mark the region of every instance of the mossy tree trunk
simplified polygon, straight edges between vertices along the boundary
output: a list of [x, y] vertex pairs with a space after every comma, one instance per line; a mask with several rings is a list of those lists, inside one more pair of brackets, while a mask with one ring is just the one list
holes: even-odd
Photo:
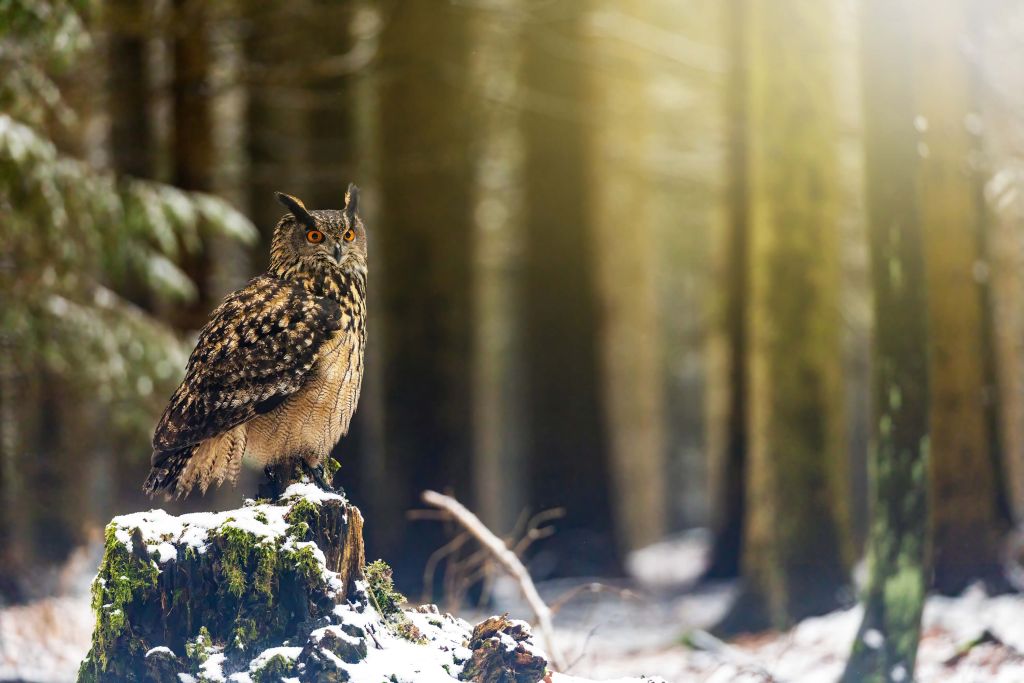
[[743, 569], [745, 592], [721, 626], [725, 632], [734, 628], [785, 627], [804, 617], [829, 611], [838, 605], [838, 591], [848, 580], [846, 457], [843, 437], [839, 292], [838, 170], [835, 143], [837, 138], [833, 72], [835, 5], [831, 2], [753, 0], [747, 13], [750, 131], [750, 295], [748, 301], [749, 452]]
[[[593, 31], [593, 39], [586, 46], [602, 69], [590, 79], [592, 124], [590, 140], [592, 159], [588, 184], [592, 189], [590, 241], [594, 244], [594, 276], [599, 309], [598, 338], [601, 368], [603, 413], [608, 429], [612, 503], [621, 550], [634, 550], [661, 539], [667, 524], [665, 391], [656, 283], [654, 218], [650, 209], [656, 179], [651, 174], [652, 127], [650, 99], [650, 56], [633, 51], [635, 47], [610, 27]], [[615, 3], [596, 0], [592, 3], [594, 12], [620, 11], [628, 21], [645, 21], [644, 2]]]
[[747, 88], [747, 44], [744, 33], [744, 17], [749, 0], [729, 0], [721, 14], [728, 61], [725, 83], [724, 104], [726, 146], [722, 220], [716, 244], [711, 329], [709, 336], [709, 373], [707, 405], [707, 439], [711, 492], [713, 543], [704, 576], [709, 579], [732, 578], [740, 574], [746, 494], [745, 477], [748, 446], [747, 417], [748, 394], [746, 368], [748, 335], [745, 305], [749, 292], [749, 250]]
[[932, 401], [930, 406], [932, 514], [934, 589], [956, 595], [973, 581], [983, 580], [992, 588], [1005, 588], [1000, 553], [1000, 540], [1010, 526], [1003, 491], [992, 402], [997, 400], [991, 369], [986, 366], [995, 350], [990, 347], [983, 287], [987, 269], [981, 249], [984, 224], [972, 161], [977, 149], [970, 123], [973, 116], [971, 71], [964, 49], [970, 4], [967, 0], [948, 0], [938, 3], [918, 3], [914, 28], [920, 173], [919, 180], [928, 290], [929, 348]]
[[[606, 571], [616, 571], [615, 547], [595, 544], [592, 533], [582, 540], [574, 531], [613, 528], [606, 431], [600, 404], [600, 371], [593, 249], [597, 248], [587, 230], [589, 222], [586, 168], [590, 163], [586, 125], [588, 112], [578, 104], [586, 99], [586, 75], [582, 29], [586, 16], [586, 2], [539, 4], [533, 13], [530, 30], [523, 36], [524, 224], [522, 239], [527, 246], [524, 276], [521, 281], [525, 337], [529, 475], [534, 510], [565, 505], [568, 516], [560, 523], [558, 538], [567, 559], [580, 558], [589, 571], [595, 571], [593, 561], [605, 562]], [[571, 567], [558, 567], [556, 571], [573, 571]]]
[[867, 542], [869, 568], [864, 617], [842, 680], [851, 682], [912, 680], [926, 586], [925, 548], [928, 528], [928, 405], [927, 318], [921, 209], [917, 194], [919, 163], [913, 127], [915, 111], [910, 49], [906, 39], [913, 16], [911, 0], [869, 0], [862, 18], [862, 61], [865, 107], [866, 182], [869, 242], [875, 321], [873, 371], [873, 434], [869, 465], [871, 520]]

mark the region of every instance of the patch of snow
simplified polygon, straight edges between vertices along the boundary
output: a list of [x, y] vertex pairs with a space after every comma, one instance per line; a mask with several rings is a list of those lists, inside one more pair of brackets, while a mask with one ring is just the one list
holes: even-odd
[[885, 639], [881, 632], [875, 629], [869, 629], [864, 634], [862, 638], [863, 641], [866, 646], [872, 649], [878, 649], [882, 647], [885, 641]]
[[223, 683], [226, 679], [223, 673], [223, 666], [225, 659], [225, 654], [221, 653], [215, 653], [209, 655], [205, 662], [201, 664], [202, 680], [212, 683]]
[[121, 542], [129, 543], [132, 531], [138, 529], [151, 555], [164, 556], [168, 546], [183, 545], [202, 551], [206, 548], [209, 531], [227, 526], [240, 529], [256, 536], [268, 539], [276, 539], [286, 536], [288, 525], [284, 518], [290, 510], [289, 506], [265, 504], [220, 512], [200, 512], [173, 516], [159, 509], [122, 515], [114, 518], [110, 523], [115, 525], [115, 536]]
[[123, 544], [127, 549], [130, 554], [133, 549], [131, 538], [131, 534], [129, 528], [119, 527], [115, 531], [115, 536], [119, 542]]
[[302, 650], [302, 647], [279, 646], [266, 649], [250, 662], [249, 672], [254, 672], [265, 666], [268, 662], [276, 656], [280, 656], [290, 661], [295, 661], [299, 656]]
[[626, 568], [629, 575], [645, 586], [652, 588], [674, 587], [694, 583], [705, 569], [711, 536], [707, 529], [692, 529], [670, 537], [630, 553], [626, 559]]
[[156, 551], [159, 557], [159, 563], [164, 563], [177, 559], [177, 550], [173, 545], [167, 542], [163, 542], [156, 547]]
[[[635, 677], [611, 679], [601, 681], [600, 683], [665, 683], [665, 679], [658, 677], [649, 677], [645, 676], [640, 678]], [[557, 673], [553, 673], [551, 677], [552, 683], [594, 683], [593, 679], [582, 678], [566, 674]]]
[[303, 498], [315, 503], [322, 503], [329, 500], [334, 500], [343, 501], [346, 499], [342, 495], [324, 490], [312, 483], [306, 482], [297, 482], [288, 486], [281, 497], [282, 502], [295, 498]]
[[157, 653], [166, 653], [173, 657], [174, 655], [173, 651], [169, 647], [165, 646], [159, 646], [149, 649], [144, 656], [148, 658], [150, 656]]

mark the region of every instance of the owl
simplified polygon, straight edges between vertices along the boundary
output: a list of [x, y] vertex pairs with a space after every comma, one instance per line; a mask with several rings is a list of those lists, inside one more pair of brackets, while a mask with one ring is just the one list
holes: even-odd
[[213, 311], [188, 361], [185, 378], [171, 398], [154, 433], [151, 470], [143, 486], [145, 493], [185, 496], [197, 485], [204, 494], [211, 483], [235, 482], [243, 457], [271, 471], [275, 467], [294, 463], [325, 488], [324, 466], [334, 446], [347, 431], [358, 401], [364, 366], [367, 260], [366, 230], [357, 213], [358, 189], [349, 184], [343, 210], [309, 210], [295, 197], [278, 193], [277, 198], [289, 211], [274, 228], [269, 269], [229, 296]]

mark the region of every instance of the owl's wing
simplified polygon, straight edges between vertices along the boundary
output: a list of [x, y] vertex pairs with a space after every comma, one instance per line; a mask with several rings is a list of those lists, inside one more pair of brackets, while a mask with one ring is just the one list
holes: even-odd
[[172, 397], [156, 429], [153, 440], [155, 465], [160, 453], [189, 446], [221, 433], [275, 407], [301, 387], [315, 364], [322, 344], [341, 327], [341, 308], [334, 300], [315, 296], [298, 287], [267, 276], [260, 276], [227, 298], [215, 311], [203, 330], [188, 363], [184, 380]]

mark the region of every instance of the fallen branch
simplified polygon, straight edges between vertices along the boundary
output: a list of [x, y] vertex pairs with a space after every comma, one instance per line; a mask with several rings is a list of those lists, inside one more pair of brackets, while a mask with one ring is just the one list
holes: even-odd
[[563, 662], [555, 646], [551, 610], [541, 598], [527, 570], [515, 553], [480, 521], [478, 517], [452, 497], [428, 490], [422, 493], [422, 500], [427, 504], [447, 512], [473, 535], [477, 540], [518, 583], [523, 596], [533, 611], [553, 669], [560, 670]]

